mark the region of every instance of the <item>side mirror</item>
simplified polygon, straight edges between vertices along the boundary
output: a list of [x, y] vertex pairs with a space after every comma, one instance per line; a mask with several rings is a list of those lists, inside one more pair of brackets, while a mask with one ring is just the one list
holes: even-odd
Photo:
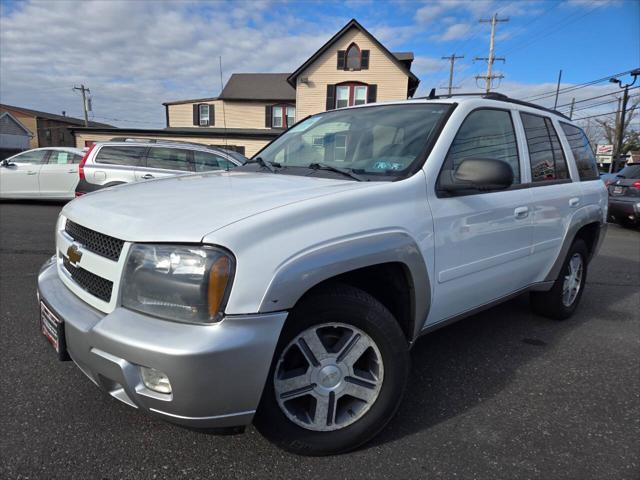
[[452, 192], [464, 190], [480, 190], [484, 191], [501, 190], [508, 188], [513, 184], [513, 171], [510, 165], [504, 161], [492, 159], [470, 158], [462, 161], [457, 170], [453, 173], [451, 181], [446, 182], [441, 182], [440, 187], [443, 190]]

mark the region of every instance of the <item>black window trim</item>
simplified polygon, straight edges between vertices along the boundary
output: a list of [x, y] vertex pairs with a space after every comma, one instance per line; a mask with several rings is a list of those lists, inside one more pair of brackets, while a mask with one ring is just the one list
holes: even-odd
[[479, 195], [503, 192], [508, 191], [529, 188], [528, 184], [518, 183], [520, 184], [513, 184], [509, 187], [505, 189], [495, 190], [474, 190], [455, 192], [448, 192], [440, 188], [440, 180], [446, 160], [452, 147], [460, 128], [471, 114], [479, 110], [492, 110], [505, 112], [509, 114], [509, 118], [513, 129], [516, 151], [520, 173], [520, 181], [522, 181], [522, 163], [521, 161], [518, 137], [518, 132], [515, 127], [513, 116], [514, 110], [506, 108], [483, 106], [472, 109], [462, 121], [443, 159], [439, 169], [435, 185], [435, 193], [437, 198], [455, 198], [465, 196]]
[[583, 180], [580, 175], [580, 170], [578, 166], [578, 163], [571, 147], [571, 143], [569, 139], [567, 134], [561, 126], [564, 125], [578, 129], [587, 140], [587, 143], [593, 155], [596, 160], [596, 171], [599, 172], [597, 165], [597, 157], [592, 145], [583, 129], [578, 126], [568, 122], [557, 120], [561, 127], [563, 135], [569, 146], [578, 177], [577, 181], [581, 182], [592, 181], [596, 180], [600, 181], [599, 173], [593, 178], [588, 178]]
[[[519, 117], [523, 127], [523, 131], [525, 135], [524, 142], [527, 147], [527, 157], [529, 169], [531, 176], [531, 187], [542, 186], [548, 186], [560, 184], [571, 183], [573, 182], [569, 162], [561, 140], [552, 118], [546, 115], [539, 114], [526, 111], [518, 110]], [[568, 179], [557, 179], [538, 181], [537, 182], [533, 180], [533, 173], [531, 167], [531, 161], [529, 153], [529, 148], [526, 136], [526, 130], [524, 127], [524, 123], [522, 119], [522, 114], [525, 114], [538, 117], [549, 120], [558, 140], [568, 175]]]

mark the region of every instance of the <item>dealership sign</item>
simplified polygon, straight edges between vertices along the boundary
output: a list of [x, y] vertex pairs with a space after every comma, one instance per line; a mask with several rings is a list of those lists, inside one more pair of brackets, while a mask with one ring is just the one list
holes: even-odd
[[609, 145], [605, 144], [603, 145], [597, 145], [596, 155], [612, 155], [613, 153], [613, 145]]

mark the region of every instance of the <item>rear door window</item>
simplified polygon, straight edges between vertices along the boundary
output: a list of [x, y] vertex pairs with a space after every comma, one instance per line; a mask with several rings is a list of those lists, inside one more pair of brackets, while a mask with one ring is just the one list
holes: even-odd
[[513, 172], [513, 184], [519, 184], [521, 180], [519, 160], [515, 133], [510, 112], [505, 110], [491, 109], [478, 109], [469, 114], [460, 127], [449, 150], [440, 175], [442, 183], [451, 183], [453, 179], [453, 174], [465, 159], [475, 158], [501, 160], [509, 164]]
[[595, 155], [587, 137], [581, 129], [575, 126], [561, 122], [561, 126], [570, 145], [576, 164], [580, 179], [582, 181], [599, 179], [599, 175]]
[[192, 171], [190, 159], [190, 151], [176, 148], [151, 147], [147, 155], [146, 164], [147, 168], [151, 168], [171, 170], [188, 171]]
[[[48, 164], [62, 165], [74, 163], [73, 158], [75, 155], [69, 152], [63, 151], [52, 150], [48, 160]], [[80, 162], [75, 162], [78, 163]]]
[[129, 146], [103, 146], [96, 155], [96, 162], [106, 164], [133, 166], [139, 166], [145, 148]]
[[221, 156], [213, 153], [200, 151], [193, 151], [195, 172], [199, 172], [215, 170], [227, 170], [234, 167], [236, 165]]
[[569, 179], [569, 175], [566, 160], [560, 144], [558, 136], [550, 119], [546, 117], [520, 112], [525, 132], [529, 154], [530, 163], [532, 178], [533, 182], [551, 181]]

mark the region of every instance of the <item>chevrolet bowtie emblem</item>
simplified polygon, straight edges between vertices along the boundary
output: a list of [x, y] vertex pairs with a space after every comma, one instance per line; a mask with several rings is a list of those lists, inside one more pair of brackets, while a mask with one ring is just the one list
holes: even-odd
[[72, 265], [76, 265], [80, 260], [82, 257], [82, 252], [80, 252], [77, 245], [73, 244], [67, 249], [67, 256], [69, 260]]

